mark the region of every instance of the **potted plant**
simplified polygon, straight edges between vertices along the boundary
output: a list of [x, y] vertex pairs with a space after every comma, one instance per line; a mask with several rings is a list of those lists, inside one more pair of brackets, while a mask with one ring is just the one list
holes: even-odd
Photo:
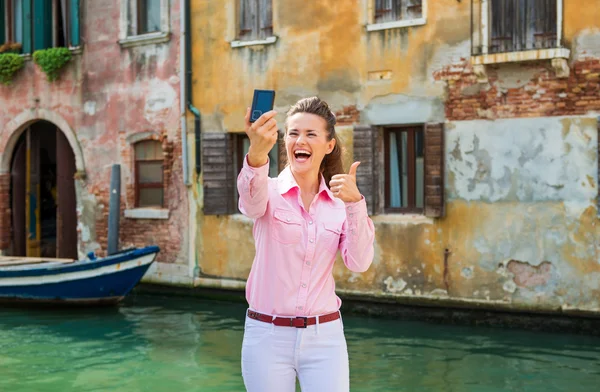
[[24, 58], [19, 54], [21, 50], [21, 44], [19, 43], [6, 42], [6, 43], [0, 46], [0, 83], [7, 85], [11, 85], [14, 74], [24, 66]]
[[46, 74], [49, 81], [54, 81], [58, 79], [61, 69], [71, 60], [72, 56], [71, 51], [67, 48], [59, 47], [57, 48], [53, 48], [38, 50], [33, 53], [33, 60], [42, 70]]

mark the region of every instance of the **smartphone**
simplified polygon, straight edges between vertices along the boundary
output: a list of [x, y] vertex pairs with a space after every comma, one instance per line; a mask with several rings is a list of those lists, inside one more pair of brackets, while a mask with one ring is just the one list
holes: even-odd
[[262, 114], [267, 112], [273, 109], [275, 96], [275, 91], [271, 90], [254, 90], [254, 95], [252, 105], [251, 107], [250, 120], [251, 123], [256, 121]]

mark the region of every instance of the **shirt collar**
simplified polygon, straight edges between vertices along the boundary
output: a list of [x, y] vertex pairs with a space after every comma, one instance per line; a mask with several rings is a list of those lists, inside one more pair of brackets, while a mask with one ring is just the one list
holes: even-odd
[[[278, 192], [282, 195], [288, 192], [294, 188], [300, 189], [293, 175], [289, 166], [286, 166], [284, 170], [279, 174], [278, 179]], [[331, 191], [327, 186], [323, 176], [320, 174], [320, 184], [319, 188], [318, 195], [325, 193], [333, 202], [334, 197]]]

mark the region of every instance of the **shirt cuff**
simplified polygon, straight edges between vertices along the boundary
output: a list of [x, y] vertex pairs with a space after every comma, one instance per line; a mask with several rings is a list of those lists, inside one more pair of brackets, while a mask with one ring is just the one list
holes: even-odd
[[349, 229], [352, 234], [356, 234], [358, 227], [358, 223], [363, 217], [368, 216], [368, 212], [366, 200], [361, 194], [361, 200], [357, 202], [345, 203], [346, 213]]
[[268, 157], [266, 164], [263, 165], [259, 167], [253, 167], [249, 165], [248, 160], [248, 154], [246, 154], [243, 161], [243, 168], [248, 170], [255, 174], [263, 174], [263, 173], [268, 175], [270, 162], [270, 158]]

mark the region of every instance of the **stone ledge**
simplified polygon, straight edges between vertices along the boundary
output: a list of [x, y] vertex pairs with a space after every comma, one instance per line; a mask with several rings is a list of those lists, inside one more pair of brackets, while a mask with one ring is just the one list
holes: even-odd
[[170, 210], [167, 209], [149, 208], [136, 208], [134, 209], [126, 209], [124, 212], [126, 218], [135, 219], [155, 219], [164, 220], [169, 219]]

